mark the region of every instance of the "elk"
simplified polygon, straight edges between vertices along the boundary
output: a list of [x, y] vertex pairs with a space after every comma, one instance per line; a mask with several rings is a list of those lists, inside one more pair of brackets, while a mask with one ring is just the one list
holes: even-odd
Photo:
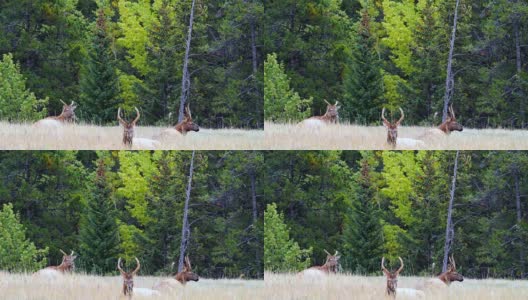
[[159, 142], [151, 139], [141, 138], [134, 138], [134, 132], [136, 124], [140, 118], [140, 113], [136, 106], [135, 108], [136, 113], [136, 117], [133, 121], [129, 122], [122, 119], [121, 114], [121, 109], [119, 106], [117, 118], [119, 122], [123, 127], [123, 137], [122, 141], [125, 146], [132, 149], [132, 146], [136, 146], [138, 148], [150, 149], [154, 149], [159, 146]]
[[338, 112], [339, 108], [340, 110], [340, 106], [338, 106], [338, 101], [336, 101], [334, 105], [330, 104], [326, 99], [324, 100], [327, 104], [327, 108], [325, 114], [321, 116], [313, 116], [301, 122], [301, 124], [312, 127], [314, 126], [317, 127], [322, 125], [333, 124], [337, 124], [339, 119]]
[[77, 107], [73, 100], [70, 105], [66, 104], [64, 101], [60, 100], [63, 104], [63, 108], [61, 114], [58, 116], [51, 116], [43, 119], [36, 122], [35, 125], [40, 126], [44, 126], [59, 127], [65, 124], [72, 123], [76, 120], [75, 112], [74, 112]]
[[396, 271], [392, 272], [387, 269], [384, 265], [385, 260], [382, 256], [381, 266], [382, 270], [385, 275], [387, 280], [386, 287], [386, 294], [390, 297], [395, 299], [398, 295], [402, 296], [406, 298], [419, 298], [417, 299], [425, 298], [425, 293], [422, 291], [410, 288], [398, 288], [397, 286], [399, 273], [403, 270], [404, 265], [401, 257], [399, 257], [400, 263], [400, 267]]
[[327, 253], [327, 256], [325, 264], [321, 266], [313, 266], [299, 273], [300, 275], [315, 276], [324, 276], [337, 273], [338, 265], [339, 267], [339, 260], [341, 256], [338, 255], [338, 251], [336, 251], [334, 255], [331, 255], [327, 250], [323, 250]]
[[193, 131], [197, 132], [199, 131], [199, 127], [197, 124], [193, 123], [192, 118], [191, 112], [188, 105], [187, 107], [186, 105], [184, 119], [180, 122], [174, 127], [176, 131], [177, 131], [183, 135], [186, 135], [188, 131]]
[[384, 125], [387, 129], [387, 143], [394, 149], [397, 145], [401, 147], [413, 148], [422, 147], [426, 145], [422, 142], [424, 141], [408, 138], [402, 138], [398, 139], [398, 128], [403, 120], [404, 118], [404, 113], [401, 107], [399, 109], [401, 113], [400, 119], [396, 122], [391, 122], [386, 119], [384, 115], [385, 111], [385, 107], [383, 107], [381, 116]]
[[123, 284], [122, 291], [125, 296], [132, 297], [134, 290], [134, 277], [140, 269], [140, 263], [136, 256], [135, 258], [136, 262], [136, 268], [131, 272], [125, 272], [122, 268], [121, 262], [121, 257], [119, 257], [118, 261], [117, 268], [120, 272], [123, 278]]
[[456, 118], [452, 105], [449, 106], [448, 116], [445, 121], [440, 124], [437, 128], [446, 134], [450, 134], [453, 131], [463, 131], [463, 126], [456, 121]]
[[436, 286], [441, 287], [449, 286], [453, 281], [457, 281], [462, 282], [464, 279], [462, 275], [457, 272], [456, 268], [456, 264], [453, 256], [451, 255], [449, 258], [449, 263], [446, 271], [440, 274], [435, 278], [432, 279], [427, 282], [427, 285], [432, 286], [432, 285]]
[[61, 249], [59, 249], [63, 256], [61, 264], [57, 266], [50, 266], [40, 270], [36, 273], [34, 274], [42, 275], [50, 277], [54, 277], [59, 276], [66, 273], [70, 273], [74, 271], [75, 270], [75, 266], [74, 261], [77, 257], [78, 256], [74, 255], [74, 251], [72, 249], [70, 256]]
[[190, 260], [187, 255], [185, 257], [183, 270], [175, 275], [175, 279], [181, 283], [183, 285], [184, 285], [189, 281], [199, 281], [199, 276], [196, 274], [192, 272], [192, 268], [191, 265]]

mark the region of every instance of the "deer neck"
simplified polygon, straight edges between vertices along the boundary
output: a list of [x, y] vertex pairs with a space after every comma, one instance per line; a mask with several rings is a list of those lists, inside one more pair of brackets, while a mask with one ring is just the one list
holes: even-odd
[[438, 278], [439, 279], [447, 285], [451, 285], [450, 284], [451, 281], [450, 281], [447, 273], [443, 273], [439, 275]]
[[444, 132], [444, 133], [449, 134], [450, 132], [447, 122], [444, 122], [438, 126], [438, 130], [439, 129]]

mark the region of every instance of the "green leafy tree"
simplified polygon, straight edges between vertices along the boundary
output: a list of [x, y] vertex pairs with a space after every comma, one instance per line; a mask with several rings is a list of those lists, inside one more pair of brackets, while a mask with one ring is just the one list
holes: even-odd
[[20, 223], [19, 218], [13, 211], [13, 204], [4, 204], [1, 212], [0, 210], [0, 269], [12, 272], [32, 272], [41, 268], [46, 265], [46, 256], [48, 252], [48, 248], [42, 249], [37, 249], [33, 242], [26, 238], [26, 228]]
[[277, 61], [277, 54], [269, 54], [264, 65], [264, 111], [266, 120], [279, 121], [298, 121], [310, 116], [310, 106], [313, 98], [303, 99], [302, 100], [298, 93], [293, 90], [290, 86], [289, 80], [284, 71], [284, 66]]
[[297, 243], [289, 237], [289, 230], [287, 226], [284, 222], [284, 218], [282, 214], [278, 213], [276, 204], [273, 203], [268, 205], [264, 214], [264, 269], [270, 271], [296, 271], [301, 270], [309, 266], [310, 262], [309, 256], [312, 252], [312, 248], [306, 249], [301, 249]]
[[19, 65], [14, 63], [12, 54], [4, 54], [0, 63], [0, 119], [11, 121], [33, 121], [44, 117], [47, 113], [45, 107], [49, 99], [39, 99], [31, 92], [26, 87], [26, 80], [20, 71]]
[[80, 82], [81, 98], [81, 103], [84, 111], [87, 115], [89, 120], [96, 123], [107, 123], [116, 120], [116, 113], [119, 103], [119, 90], [118, 79], [115, 66], [115, 59], [111, 47], [112, 47], [106, 18], [102, 8], [98, 12], [92, 44], [85, 63], [82, 69]]
[[105, 274], [115, 270], [115, 265], [119, 250], [119, 242], [118, 229], [116, 221], [117, 215], [115, 207], [111, 195], [111, 191], [105, 175], [106, 171], [103, 159], [99, 159], [98, 165], [94, 180], [94, 184], [91, 190], [91, 196], [87, 199], [82, 217], [80, 222], [79, 231], [80, 252], [86, 271], [98, 274]]

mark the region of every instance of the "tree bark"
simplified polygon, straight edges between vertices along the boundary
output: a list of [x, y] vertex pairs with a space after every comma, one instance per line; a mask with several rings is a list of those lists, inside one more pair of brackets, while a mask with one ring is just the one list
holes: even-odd
[[184, 207], [184, 212], [183, 219], [181, 240], [180, 247], [180, 254], [178, 266], [178, 272], [182, 272], [184, 262], [184, 258], [186, 251], [190, 235], [190, 231], [188, 219], [188, 210], [192, 185], [193, 170], [194, 164], [195, 151], [193, 150], [190, 164], [189, 173], [189, 178], [187, 187], [186, 192], [186, 197]]
[[[515, 166], [515, 169], [513, 173], [514, 178], [515, 192], [516, 205], [517, 221], [517, 226], [520, 227], [516, 230], [521, 230], [520, 225], [521, 227], [522, 217], [521, 201], [520, 188], [520, 183], [518, 166]], [[525, 255], [523, 239], [521, 238], [519, 239], [520, 249], [519, 253], [520, 257], [521, 278], [525, 278]]]
[[452, 219], [452, 212], [455, 193], [456, 185], [457, 172], [458, 166], [459, 151], [456, 151], [456, 154], [454, 166], [452, 184], [450, 194], [450, 199], [448, 209], [445, 240], [444, 247], [444, 255], [443, 259], [442, 272], [446, 272], [447, 268], [448, 257], [454, 237], [454, 231]]
[[182, 86], [181, 91], [180, 104], [178, 116], [178, 122], [182, 121], [184, 117], [184, 108], [187, 101], [188, 91], [190, 87], [190, 80], [188, 70], [188, 65], [192, 36], [192, 32], [194, 16], [194, 12], [195, 0], [192, 0], [191, 10], [189, 23], [188, 34], [186, 42], [186, 48], [184, 58], [182, 74]]
[[447, 68], [446, 77], [446, 83], [444, 99], [443, 111], [442, 118], [443, 123], [447, 118], [448, 107], [453, 93], [454, 87], [454, 76], [452, 72], [452, 61], [455, 43], [456, 35], [457, 22], [458, 12], [458, 8], [460, 0], [457, 0], [454, 15], [454, 19], [449, 51]]

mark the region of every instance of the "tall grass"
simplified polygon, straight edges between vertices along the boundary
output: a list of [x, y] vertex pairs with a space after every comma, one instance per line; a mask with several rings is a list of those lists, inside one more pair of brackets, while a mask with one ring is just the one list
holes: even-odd
[[[109, 127], [90, 125], [70, 125], [59, 128], [36, 127], [31, 124], [15, 124], [0, 122], [0, 149], [5, 150], [107, 150], [127, 149], [122, 143], [123, 129], [117, 126]], [[140, 138], [157, 139], [160, 143], [159, 149], [166, 150], [189, 150], [193, 149], [202, 150], [249, 150], [261, 148], [264, 134], [262, 130], [222, 129], [202, 129], [198, 132], [191, 132], [184, 136], [176, 134], [160, 136], [166, 128], [137, 126], [135, 132], [135, 137]]]
[[[332, 150], [336, 149], [351, 150], [386, 150], [393, 149], [386, 143], [387, 131], [383, 126], [372, 127], [347, 124], [329, 125], [317, 128], [310, 128], [294, 124], [281, 124], [265, 122], [265, 148], [281, 150], [319, 150]], [[423, 140], [424, 145], [417, 147], [397, 147], [396, 149], [423, 150], [528, 150], [528, 130], [482, 129], [465, 129], [461, 132], [454, 132], [448, 136], [426, 134], [432, 127], [415, 127], [401, 126], [398, 131], [398, 137]]]
[[[386, 282], [385, 277], [364, 277], [345, 274], [341, 275], [331, 275], [321, 280], [307, 279], [294, 274], [283, 274], [265, 273], [265, 286], [268, 299], [345, 299], [378, 300], [387, 298], [385, 294]], [[437, 300], [459, 299], [464, 300], [489, 300], [528, 299], [528, 281], [498, 280], [499, 279], [478, 280], [466, 279], [462, 282], [452, 283], [449, 287], [433, 290], [425, 290], [426, 299]], [[415, 288], [429, 278], [399, 276], [398, 288]]]
[[[121, 294], [122, 280], [119, 276], [108, 277], [81, 275], [66, 275], [60, 278], [53, 280], [30, 274], [16, 274], [0, 273], [0, 299], [7, 300], [79, 300], [110, 299], [124, 299]], [[243, 299], [255, 299], [263, 295], [264, 282], [260, 280], [200, 279], [200, 281], [188, 283], [185, 287], [179, 286], [175, 289], [166, 292], [160, 297], [151, 297], [150, 299], [216, 299], [220, 300]], [[154, 284], [165, 278], [157, 277], [149, 277], [137, 276], [134, 280], [134, 286], [140, 288], [152, 288]], [[149, 299], [135, 295], [132, 299]]]

